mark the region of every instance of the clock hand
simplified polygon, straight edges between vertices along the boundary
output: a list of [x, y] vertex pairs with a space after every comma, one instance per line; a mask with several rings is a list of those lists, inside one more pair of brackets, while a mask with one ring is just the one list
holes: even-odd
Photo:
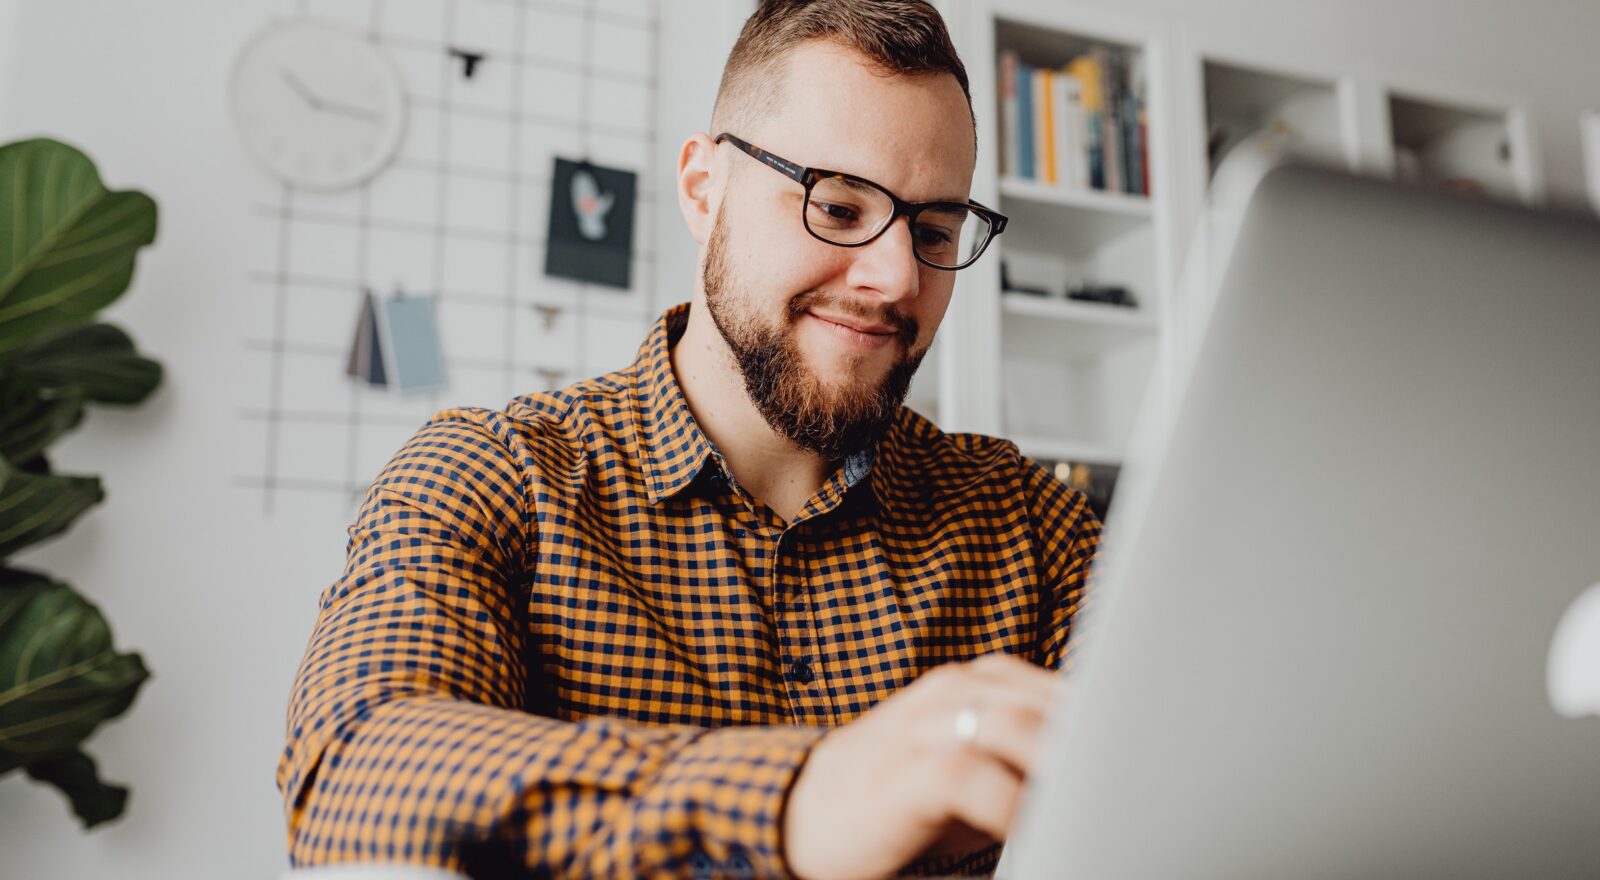
[[319, 109], [337, 114], [369, 122], [378, 123], [383, 121], [383, 117], [379, 114], [366, 108], [332, 101], [323, 100]]
[[287, 68], [280, 68], [280, 75], [294, 92], [304, 100], [314, 109], [323, 110], [323, 102], [297, 77]]
[[316, 111], [329, 112], [378, 124], [384, 120], [380, 115], [368, 109], [339, 102], [329, 101], [317, 95], [287, 68], [280, 68], [281, 76], [293, 91], [303, 99]]

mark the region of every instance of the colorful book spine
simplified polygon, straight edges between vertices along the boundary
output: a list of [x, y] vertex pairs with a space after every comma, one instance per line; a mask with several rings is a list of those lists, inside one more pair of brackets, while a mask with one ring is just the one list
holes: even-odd
[[1137, 194], [1145, 196], [1150, 196], [1149, 169], [1148, 131], [1146, 108], [1148, 89], [1147, 71], [1142, 54], [1136, 60], [1132, 69], [1131, 79], [1132, 105], [1131, 112], [1137, 137], [1136, 157], [1138, 172], [1138, 185]]
[[1068, 65], [1069, 70], [1080, 83], [1081, 106], [1084, 117], [1084, 138], [1081, 145], [1084, 152], [1088, 187], [1097, 189], [1104, 188], [1105, 174], [1102, 115], [1103, 91], [1100, 66], [1093, 58], [1084, 55], [1073, 59]]
[[1018, 175], [1020, 171], [1020, 142], [1018, 134], [1018, 112], [1017, 82], [1019, 59], [1016, 52], [1008, 50], [1001, 54], [998, 80], [1001, 121], [999, 136], [1002, 175]]
[[1081, 135], [1078, 130], [1081, 115], [1080, 98], [1080, 87], [1076, 78], [1063, 69], [1054, 73], [1053, 84], [1054, 127], [1056, 134], [1057, 182], [1065, 185], [1082, 186], [1079, 169], [1082, 150]]
[[1148, 196], [1149, 192], [1149, 161], [1145, 71], [1140, 57], [1111, 46], [1097, 46], [1058, 69], [1043, 69], [1026, 64], [1014, 50], [1001, 51], [998, 61], [998, 95], [1000, 114], [1000, 173], [1047, 184]]
[[1102, 91], [1099, 103], [1102, 116], [1103, 159], [1105, 170], [1104, 189], [1114, 192], [1122, 192], [1124, 184], [1124, 164], [1122, 150], [1122, 136], [1118, 119], [1119, 97], [1117, 86], [1119, 70], [1116, 61], [1117, 56], [1107, 47], [1097, 46], [1089, 52], [1100, 70], [1099, 81]]
[[1021, 177], [1031, 179], [1036, 178], [1034, 150], [1035, 140], [1033, 82], [1032, 68], [1025, 64], [1019, 64], [1016, 78], [1018, 107], [1018, 137], [1020, 153], [1017, 174]]
[[1142, 193], [1147, 196], [1151, 193], [1149, 175], [1147, 110], [1141, 105], [1139, 111], [1140, 153], [1141, 158], [1140, 162]]
[[1038, 154], [1041, 158], [1040, 181], [1052, 185], [1058, 182], [1056, 148], [1054, 72], [1046, 68], [1035, 71], [1035, 93], [1037, 97], [1037, 108]]

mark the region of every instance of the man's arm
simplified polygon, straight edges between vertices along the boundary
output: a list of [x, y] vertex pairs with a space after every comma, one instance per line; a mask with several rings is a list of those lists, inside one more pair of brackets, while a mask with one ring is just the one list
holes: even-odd
[[516, 861], [561, 875], [601, 876], [682, 873], [692, 864], [720, 863], [762, 874], [784, 872], [779, 818], [790, 784], [821, 729], [651, 727], [598, 718], [570, 724], [523, 711], [530, 670], [523, 667], [525, 565], [534, 535], [521, 463], [529, 449], [501, 415], [487, 410], [453, 410], [430, 419], [393, 458], [375, 482], [350, 530], [345, 571], [322, 595], [320, 614], [291, 693], [286, 749], [278, 766], [278, 785], [285, 795], [290, 858], [298, 866], [360, 860], [406, 862], [460, 870], [470, 846], [497, 844]]
[[[1054, 671], [1067, 662], [1072, 624], [1085, 603], [1091, 566], [1098, 549], [1102, 526], [1082, 493], [1068, 487], [1042, 466], [1023, 457], [1019, 484], [1028, 507], [1036, 548], [1042, 605], [1038, 651], [1030, 659], [997, 654], [932, 670], [850, 724], [835, 730], [814, 747], [792, 793], [785, 823], [789, 863], [804, 877], [852, 878], [878, 876], [922, 855], [910, 868], [952, 873], [991, 869], [995, 853], [989, 848], [963, 859], [951, 856], [1006, 837], [1019, 808], [1022, 788], [1039, 754], [1045, 712], [1064, 696], [1062, 677]], [[966, 743], [957, 738], [955, 721], [964, 710], [976, 713], [977, 727]]]

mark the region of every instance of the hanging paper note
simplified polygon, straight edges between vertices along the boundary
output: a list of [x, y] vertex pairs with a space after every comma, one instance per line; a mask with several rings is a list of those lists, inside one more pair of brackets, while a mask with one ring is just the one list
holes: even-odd
[[356, 328], [346, 366], [346, 374], [374, 385], [386, 385], [386, 380], [378, 337], [378, 327], [373, 295], [370, 290], [364, 290]]
[[445, 383], [444, 365], [437, 321], [436, 299], [431, 296], [398, 295], [376, 301], [383, 371], [391, 388], [402, 393], [443, 387]]
[[632, 172], [557, 158], [554, 169], [545, 268], [548, 275], [627, 289], [631, 282], [631, 245], [635, 205], [636, 175]]
[[443, 357], [436, 317], [436, 299], [430, 296], [398, 295], [387, 298], [376, 297], [369, 291], [364, 294], [355, 333], [347, 360], [346, 374], [373, 385], [386, 386], [400, 393], [439, 388], [445, 384]]

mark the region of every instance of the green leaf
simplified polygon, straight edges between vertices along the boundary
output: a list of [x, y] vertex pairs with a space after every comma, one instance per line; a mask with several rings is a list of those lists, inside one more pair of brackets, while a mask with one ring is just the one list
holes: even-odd
[[49, 582], [0, 591], [0, 773], [39, 762], [55, 760], [75, 749], [103, 722], [126, 711], [148, 674], [138, 654], [115, 652], [107, 622], [96, 608], [63, 583]]
[[111, 192], [105, 188], [92, 161], [77, 149], [50, 139], [34, 139], [0, 146], [0, 353], [11, 351], [53, 327], [83, 322], [122, 295], [131, 280], [138, 249], [154, 241], [158, 214], [154, 201], [138, 191]]
[[0, 591], [35, 586], [46, 586], [54, 582], [47, 574], [29, 570], [5, 567], [0, 567]]
[[51, 473], [49, 461], [44, 454], [40, 453], [32, 458], [16, 463], [16, 469], [25, 473], [45, 475]]
[[44, 389], [16, 372], [0, 366], [0, 456], [15, 462], [27, 462], [41, 453], [58, 437], [74, 427], [82, 420], [84, 413], [84, 394], [76, 387]]
[[100, 779], [93, 759], [80, 750], [66, 755], [38, 761], [27, 765], [27, 774], [36, 780], [54, 785], [67, 796], [75, 813], [86, 829], [120, 816], [124, 809], [128, 796], [127, 788], [106, 783]]
[[0, 459], [0, 560], [9, 557], [16, 551], [62, 532], [84, 511], [104, 498], [99, 478], [26, 473], [17, 469], [4, 459]]
[[7, 361], [17, 372], [35, 386], [48, 391], [81, 390], [83, 399], [99, 403], [129, 405], [141, 402], [161, 383], [162, 367], [158, 362], [139, 356], [130, 337], [117, 326], [98, 324], [68, 326], [43, 335], [13, 352]]

